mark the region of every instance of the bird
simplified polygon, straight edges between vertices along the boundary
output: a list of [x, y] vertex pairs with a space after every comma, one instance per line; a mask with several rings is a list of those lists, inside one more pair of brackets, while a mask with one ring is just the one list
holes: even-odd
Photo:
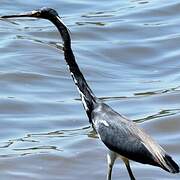
[[84, 108], [90, 123], [100, 139], [108, 149], [107, 158], [107, 180], [111, 180], [112, 176], [112, 171], [114, 163], [117, 158], [121, 158], [126, 166], [129, 177], [131, 180], [135, 180], [135, 176], [134, 176], [130, 166], [130, 160], [138, 162], [143, 164], [147, 164], [159, 167], [168, 172], [173, 173], [179, 173], [179, 166], [165, 150], [149, 135], [140, 127], [139, 128], [138, 124], [124, 116], [114, 110], [102, 100], [95, 96], [84, 77], [76, 61], [73, 51], [71, 47], [71, 39], [70, 35], [69, 30], [62, 20], [57, 11], [51, 8], [44, 7], [39, 9], [24, 13], [12, 15], [2, 16], [0, 18], [10, 18], [27, 17], [31, 17], [45, 19], [51, 21], [55, 25], [59, 32], [61, 36], [63, 42], [63, 46], [64, 58], [66, 62], [73, 80], [79, 92], [82, 102]]

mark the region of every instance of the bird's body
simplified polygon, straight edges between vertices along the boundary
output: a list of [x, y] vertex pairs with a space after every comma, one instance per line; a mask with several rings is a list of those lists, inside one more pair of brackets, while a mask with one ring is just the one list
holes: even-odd
[[108, 161], [108, 167], [107, 180], [111, 180], [111, 174], [113, 165], [117, 157], [121, 157], [125, 164], [127, 168], [129, 175], [132, 180], [135, 179], [132, 172], [130, 167], [129, 160], [133, 160], [144, 164], [148, 164], [160, 167], [165, 170], [172, 173], [179, 173], [179, 168], [178, 166], [167, 153], [163, 150], [161, 146], [159, 145], [135, 123], [126, 118], [115, 111], [110, 107], [95, 96], [92, 91], [88, 85], [75, 60], [73, 52], [71, 48], [71, 41], [69, 33], [67, 28], [61, 20], [56, 11], [52, 9], [48, 8], [42, 8], [42, 9], [25, 14], [4, 16], [0, 18], [25, 17], [34, 17], [46, 19], [50, 20], [57, 28], [60, 33], [64, 43], [64, 55], [70, 72], [75, 84], [77, 87], [80, 94], [83, 105], [88, 117], [90, 122], [101, 140], [106, 146], [110, 150], [107, 157]]
[[122, 156], [135, 161], [146, 164], [150, 164], [156, 166], [158, 166], [172, 173], [177, 171], [173, 168], [168, 166], [166, 161], [169, 161], [166, 158], [166, 154], [164, 150], [146, 133], [141, 128], [137, 126], [137, 124], [122, 116], [116, 112], [111, 108], [107, 105], [103, 103], [99, 103], [92, 113], [92, 117], [94, 126], [100, 138], [105, 145], [112, 151]]

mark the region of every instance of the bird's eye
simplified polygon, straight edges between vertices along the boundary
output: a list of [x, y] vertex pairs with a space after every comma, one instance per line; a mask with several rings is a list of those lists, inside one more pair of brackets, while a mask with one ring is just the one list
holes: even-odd
[[36, 13], [37, 18], [38, 17], [42, 14], [38, 11]]
[[39, 17], [41, 13], [38, 11], [32, 11], [32, 16], [37, 17]]

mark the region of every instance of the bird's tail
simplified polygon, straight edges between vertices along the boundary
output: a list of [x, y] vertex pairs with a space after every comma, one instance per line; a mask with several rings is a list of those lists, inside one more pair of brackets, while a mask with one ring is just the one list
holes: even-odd
[[161, 167], [165, 170], [171, 173], [179, 173], [180, 171], [179, 172], [179, 167], [176, 163], [169, 155], [165, 154], [164, 159], [164, 160], [166, 164], [167, 165], [162, 165]]

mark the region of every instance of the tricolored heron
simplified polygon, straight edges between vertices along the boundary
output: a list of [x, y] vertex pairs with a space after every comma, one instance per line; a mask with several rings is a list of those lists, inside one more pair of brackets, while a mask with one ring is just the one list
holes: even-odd
[[121, 115], [115, 111], [101, 100], [96, 97], [88, 85], [75, 60], [75, 57], [71, 48], [71, 39], [68, 30], [66, 26], [62, 21], [58, 14], [54, 9], [48, 8], [41, 8], [41, 9], [32, 11], [27, 13], [19, 14], [15, 15], [1, 16], [1, 18], [28, 17], [32, 17], [46, 19], [52, 22], [57, 28], [62, 38], [64, 44], [63, 47], [65, 59], [69, 68], [70, 73], [77, 88], [80, 94], [83, 105], [88, 117], [91, 124], [101, 140], [106, 146], [109, 150], [107, 157], [108, 165], [107, 180], [111, 180], [112, 169], [116, 158], [120, 157], [124, 162], [126, 166], [131, 180], [134, 180], [135, 178], [131, 170], [129, 160], [160, 167], [166, 171], [173, 173], [179, 173], [179, 167], [168, 154], [164, 151], [162, 147], [157, 143], [147, 134], [134, 122]]

